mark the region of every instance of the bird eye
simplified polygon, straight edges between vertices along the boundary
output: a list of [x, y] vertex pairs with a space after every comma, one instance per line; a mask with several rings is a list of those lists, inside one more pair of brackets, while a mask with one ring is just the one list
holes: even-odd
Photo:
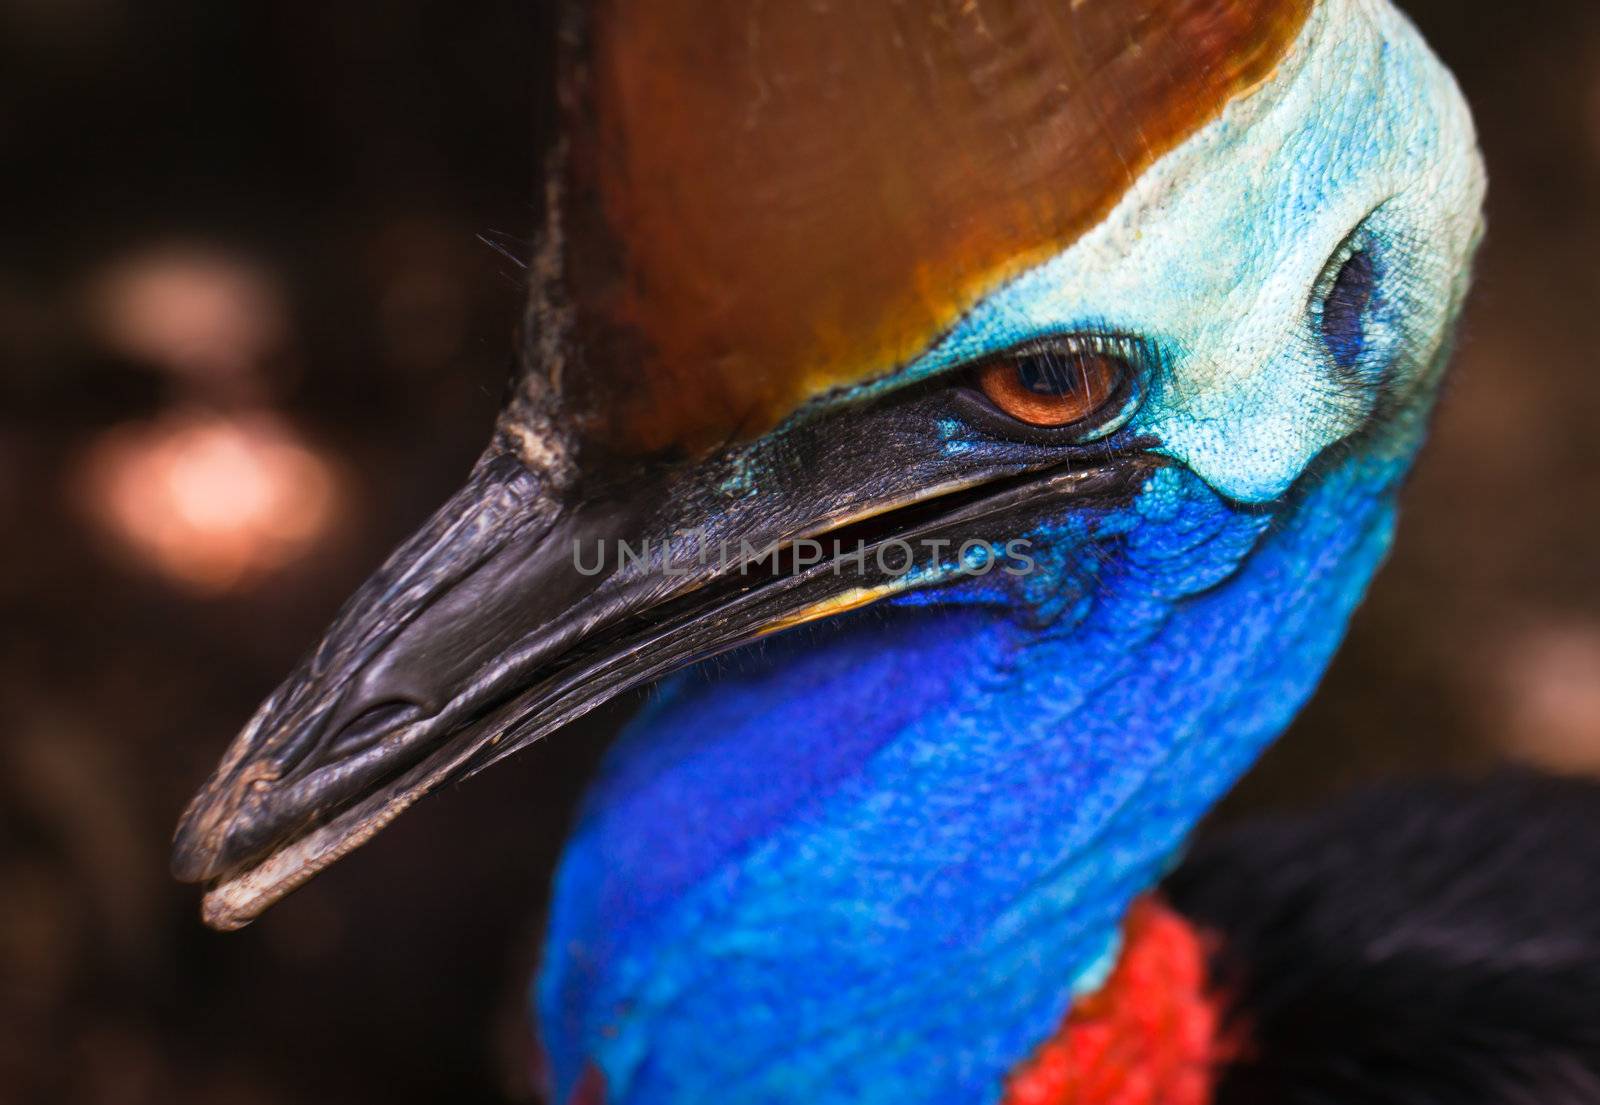
[[1126, 359], [1104, 349], [1060, 347], [1008, 352], [981, 363], [976, 370], [976, 385], [996, 408], [1021, 422], [1034, 426], [1058, 428], [1091, 422], [1107, 411], [1124, 392], [1124, 385], [1132, 372]]

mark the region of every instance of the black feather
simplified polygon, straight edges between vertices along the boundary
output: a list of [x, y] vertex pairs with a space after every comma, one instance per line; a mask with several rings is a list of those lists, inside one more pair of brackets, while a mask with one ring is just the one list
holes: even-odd
[[1168, 898], [1184, 915], [1223, 936], [1214, 969], [1250, 1046], [1218, 1083], [1219, 1105], [1600, 1105], [1600, 784], [1518, 775], [1486, 782], [1392, 785], [1362, 792], [1311, 815], [1264, 819], [1203, 841], [1164, 887]]

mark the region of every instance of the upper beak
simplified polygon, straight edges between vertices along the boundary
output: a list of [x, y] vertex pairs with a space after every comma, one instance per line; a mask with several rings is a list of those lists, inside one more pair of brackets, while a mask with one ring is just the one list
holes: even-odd
[[826, 479], [803, 481], [780, 495], [718, 497], [715, 471], [671, 466], [621, 485], [555, 493], [514, 455], [491, 451], [465, 485], [347, 604], [321, 644], [259, 709], [185, 813], [174, 842], [173, 872], [187, 881], [218, 880], [205, 899], [204, 916], [213, 927], [235, 929], [369, 838], [421, 796], [547, 734], [619, 693], [770, 631], [852, 608], [962, 569], [954, 553], [962, 544], [1020, 531], [1018, 513], [1047, 509], [1052, 500], [1122, 494], [1138, 463], [960, 472], [916, 493], [878, 488], [845, 495]]

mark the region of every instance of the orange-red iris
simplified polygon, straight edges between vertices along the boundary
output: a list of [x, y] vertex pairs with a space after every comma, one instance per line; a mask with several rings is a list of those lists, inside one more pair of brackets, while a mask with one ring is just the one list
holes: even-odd
[[1012, 417], [1034, 426], [1062, 427], [1091, 419], [1114, 397], [1127, 367], [1117, 356], [1095, 351], [1071, 352], [1052, 351], [1001, 356], [978, 368], [977, 384], [995, 406]]

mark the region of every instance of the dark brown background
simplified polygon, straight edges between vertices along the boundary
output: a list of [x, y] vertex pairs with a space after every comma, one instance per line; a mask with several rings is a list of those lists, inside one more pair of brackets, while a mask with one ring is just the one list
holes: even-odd
[[[474, 457], [498, 403], [520, 297], [518, 268], [475, 239], [480, 231], [527, 236], [545, 127], [548, 10], [532, 0], [200, 4], [170, 0], [0, 0], [0, 518], [0, 1101], [203, 1103], [500, 1101], [517, 1085], [517, 1016], [545, 872], [602, 724], [540, 748], [411, 814], [375, 843], [241, 934], [220, 937], [198, 926], [195, 893], [166, 879], [164, 847], [178, 811], [232, 733], [380, 556], [444, 495]], [[1233, 804], [1297, 803], [1374, 774], [1477, 767], [1510, 756], [1571, 770], [1600, 769], [1600, 458], [1593, 328], [1600, 315], [1600, 11], [1589, 0], [1423, 0], [1407, 5], [1468, 88], [1491, 164], [1491, 231], [1452, 384], [1408, 503], [1399, 547], [1317, 701]], [[224, 412], [266, 404], [335, 466], [342, 496], [335, 526], [293, 563], [209, 591], [156, 571], [89, 516], [83, 459], [107, 431], [179, 410]], [[165, 264], [194, 287], [222, 273], [243, 288], [233, 314], [211, 303], [213, 349], [171, 362], [118, 336], [106, 321], [108, 277]]]

